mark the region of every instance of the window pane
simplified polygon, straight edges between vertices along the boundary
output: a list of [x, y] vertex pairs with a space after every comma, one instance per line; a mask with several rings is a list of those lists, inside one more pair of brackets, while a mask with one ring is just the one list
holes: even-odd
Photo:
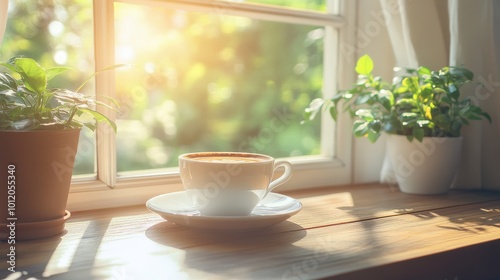
[[[49, 1], [27, 0], [9, 1], [8, 21], [1, 49], [1, 56], [3, 61], [15, 56], [21, 56], [33, 58], [47, 68], [58, 65], [66, 65], [76, 69], [65, 73], [50, 82], [50, 87], [76, 89], [94, 70], [93, 45], [92, 6], [91, 1], [85, 0], [67, 0]], [[78, 153], [75, 164], [74, 175], [94, 173], [94, 153], [95, 147], [94, 134], [86, 129], [83, 129], [81, 134]], [[84, 90], [90, 94], [94, 94], [92, 83], [88, 83]]]
[[[270, 5], [274, 5], [288, 7], [292, 8], [305, 9], [326, 12], [326, 0], [309, 0], [305, 1], [289, 0], [230, 0], [227, 2], [249, 2]], [[227, 3], [227, 5], [231, 5], [231, 3]]]
[[323, 81], [323, 28], [296, 24], [277, 23], [216, 14], [204, 14], [163, 8], [124, 4], [115, 4], [116, 28], [116, 62], [136, 64], [135, 70], [117, 71], [117, 88], [118, 98], [124, 109], [118, 120], [117, 151], [119, 172], [126, 171], [177, 166], [177, 155], [185, 152], [200, 151], [246, 151], [264, 153], [277, 157], [311, 155], [320, 154], [320, 123], [316, 122], [304, 126], [300, 125], [303, 110], [312, 99], [319, 96]]

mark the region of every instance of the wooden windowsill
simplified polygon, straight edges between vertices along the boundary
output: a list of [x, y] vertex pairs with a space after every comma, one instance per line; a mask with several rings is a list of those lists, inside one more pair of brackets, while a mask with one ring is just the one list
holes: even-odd
[[[227, 234], [191, 230], [171, 224], [142, 206], [74, 213], [66, 224], [66, 232], [61, 236], [45, 239], [16, 243], [16, 275], [9, 275], [14, 279], [53, 277], [57, 279], [316, 279], [320, 278], [351, 279], [500, 279], [500, 193], [453, 191], [446, 195], [428, 196], [406, 195], [393, 186], [372, 184], [318, 189], [285, 193], [303, 202], [303, 210], [286, 221], [264, 230]], [[7, 275], [6, 261], [0, 263], [0, 276]], [[2, 243], [2, 260], [6, 254], [6, 244]]]

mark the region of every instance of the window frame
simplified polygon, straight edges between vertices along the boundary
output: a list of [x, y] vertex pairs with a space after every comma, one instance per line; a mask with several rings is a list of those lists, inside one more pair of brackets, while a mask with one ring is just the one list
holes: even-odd
[[[338, 7], [334, 7], [335, 0], [327, 0], [327, 12], [320, 12], [293, 9], [277, 6], [208, 0], [93, 0], [95, 69], [102, 69], [115, 63], [114, 36], [114, 3], [122, 3], [142, 5], [158, 5], [174, 8], [212, 13], [216, 11], [229, 15], [249, 17], [254, 19], [325, 26], [324, 46], [323, 93], [324, 97], [332, 96], [337, 88], [344, 88], [353, 82], [354, 77], [341, 69], [352, 69], [354, 65], [355, 50], [354, 45], [354, 28], [356, 1], [338, 0]], [[97, 175], [93, 177], [74, 178], [72, 184], [68, 201], [68, 210], [76, 211], [143, 204], [149, 198], [167, 192], [182, 191], [182, 186], [177, 169], [169, 169], [161, 174], [118, 177], [116, 165], [116, 138], [114, 132], [105, 126], [99, 126], [96, 133], [96, 153]], [[352, 161], [353, 140], [349, 116], [341, 115], [335, 123], [328, 114], [321, 114], [321, 144], [322, 156], [315, 156], [287, 158], [294, 166], [294, 176], [277, 191], [302, 189], [313, 187], [349, 184], [353, 182]], [[96, 92], [113, 97], [115, 90], [115, 76], [112, 70], [96, 76]], [[101, 112], [114, 118], [114, 113], [106, 108], [100, 108]]]

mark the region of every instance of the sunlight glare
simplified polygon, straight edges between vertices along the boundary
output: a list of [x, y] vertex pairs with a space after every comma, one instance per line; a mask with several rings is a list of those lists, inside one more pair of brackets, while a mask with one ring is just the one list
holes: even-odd
[[67, 64], [68, 58], [68, 53], [64, 50], [59, 50], [55, 52], [53, 58], [56, 63], [60, 65], [64, 65]]
[[349, 192], [341, 192], [343, 193], [338, 193], [334, 195], [339, 198], [340, 198], [340, 203], [335, 203], [336, 207], [352, 207], [354, 206], [354, 202], [352, 196], [353, 195]]
[[[136, 221], [143, 221], [149, 214], [145, 215], [115, 217], [111, 219], [106, 231], [103, 235], [101, 244], [96, 254], [93, 265], [96, 269], [92, 273], [104, 279], [167, 279], [161, 276], [168, 276], [168, 279], [188, 279], [183, 269], [179, 264], [183, 262], [185, 258], [185, 251], [180, 249], [156, 243], [145, 237], [144, 233], [151, 224], [143, 223], [135, 227], [133, 231], [126, 234], [126, 238], [123, 238], [123, 225], [131, 222], [131, 218]], [[149, 255], [155, 257], [140, 257]], [[156, 269], [146, 269], [153, 266]]]
[[56, 274], [64, 273], [68, 271], [72, 263], [75, 256], [76, 251], [79, 246], [80, 242], [88, 227], [91, 221], [83, 221], [81, 222], [72, 222], [66, 224], [66, 228], [68, 232], [67, 235], [72, 235], [71, 238], [61, 238], [61, 242], [58, 244], [46, 266], [45, 271], [50, 271], [50, 273], [44, 272], [42, 277], [49, 277]]
[[64, 26], [62, 22], [55, 20], [50, 23], [48, 27], [49, 31], [49, 32], [52, 36], [57, 37], [61, 35], [64, 31]]
[[121, 62], [122, 63], [133, 63], [133, 62], [135, 58], [135, 52], [132, 46], [118, 46], [116, 52], [116, 60]]
[[171, 30], [166, 33], [166, 42], [169, 43], [174, 43], [180, 40], [181, 36], [182, 37], [179, 31], [175, 30]]
[[155, 64], [152, 62], [147, 62], [146, 64], [145, 62], [144, 68], [146, 72], [146, 73], [151, 74], [155, 73]]

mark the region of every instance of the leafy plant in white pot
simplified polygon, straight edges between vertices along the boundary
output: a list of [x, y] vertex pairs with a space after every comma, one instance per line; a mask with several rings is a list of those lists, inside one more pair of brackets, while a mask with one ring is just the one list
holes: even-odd
[[330, 99], [314, 99], [304, 113], [305, 120], [311, 120], [322, 110], [329, 110], [332, 117], [336, 121], [340, 105], [354, 117], [353, 132], [356, 137], [366, 137], [372, 142], [376, 142], [382, 132], [387, 133], [387, 153], [389, 161], [395, 172], [396, 180], [402, 192], [414, 194], [438, 194], [447, 192], [452, 184], [460, 161], [462, 145], [461, 128], [474, 120], [486, 119], [491, 122], [490, 116], [468, 98], [461, 98], [460, 89], [464, 84], [472, 82], [474, 73], [463, 67], [445, 67], [436, 72], [422, 66], [417, 69], [403, 69], [403, 74], [395, 77], [392, 83], [387, 83], [380, 77], [373, 75], [373, 61], [367, 54], [357, 60], [356, 71], [358, 75], [357, 83], [350, 89], [340, 92]]
[[[48, 81], [69, 69], [65, 67], [43, 68], [34, 59], [18, 57], [0, 64], [5, 70], [0, 75], [0, 179], [4, 183], [0, 190], [0, 199], [2, 208], [0, 212], [0, 239], [4, 240], [12, 237], [14, 231], [16, 240], [40, 238], [58, 234], [64, 230], [64, 223], [70, 214], [66, 209], [67, 200], [81, 127], [86, 127], [92, 130], [96, 129], [97, 122], [104, 122], [116, 130], [115, 123], [95, 109], [98, 104], [116, 110], [116, 103], [108, 104], [98, 101], [93, 97], [80, 93], [81, 86], [75, 91], [64, 89], [48, 88]], [[119, 67], [113, 66], [102, 71]], [[97, 72], [87, 79], [84, 83], [94, 76]]]

